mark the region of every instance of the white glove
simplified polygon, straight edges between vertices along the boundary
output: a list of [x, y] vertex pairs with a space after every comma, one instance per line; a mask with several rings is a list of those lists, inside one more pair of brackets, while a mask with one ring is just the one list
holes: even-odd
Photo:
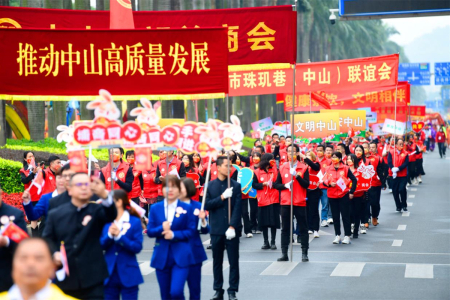
[[395, 172], [393, 172], [393, 178], [394, 180], [397, 176], [397, 173]]
[[400, 170], [399, 169], [398, 167], [394, 167], [393, 169], [392, 167], [392, 172], [395, 173], [396, 173]]
[[113, 181], [117, 181], [117, 178], [116, 173], [113, 173], [112, 175], [112, 179]]
[[225, 234], [227, 239], [230, 240], [236, 237], [236, 234], [235, 229], [229, 228], [228, 229]]
[[291, 191], [291, 187], [290, 186], [292, 182], [291, 180], [290, 182], [289, 182], [284, 185], [286, 189], [289, 189], [287, 190]]
[[296, 170], [295, 168], [290, 168], [290, 173], [292, 176], [296, 176], [297, 171]]
[[233, 188], [231, 187], [227, 189], [223, 192], [222, 197], [223, 195], [223, 199], [231, 198], [233, 193]]

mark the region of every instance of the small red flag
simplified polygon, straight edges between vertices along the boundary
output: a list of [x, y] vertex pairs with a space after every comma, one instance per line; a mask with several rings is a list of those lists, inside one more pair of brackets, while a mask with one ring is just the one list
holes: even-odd
[[132, 8], [131, 0], [110, 0], [110, 29], [135, 29]]
[[87, 173], [88, 169], [87, 168], [87, 161], [84, 150], [78, 150], [74, 151], [69, 151], [68, 153], [68, 157], [70, 162], [70, 166], [73, 171], [76, 172], [83, 172]]
[[29, 188], [30, 190], [33, 185], [36, 186], [38, 195], [41, 194], [43, 188], [45, 184], [45, 181], [43, 176], [43, 172], [41, 169], [37, 174], [35, 178]]
[[355, 136], [355, 133], [352, 127], [349, 127], [348, 136], [349, 137], [351, 138]]
[[327, 109], [331, 109], [330, 103], [328, 102], [327, 98], [320, 94], [315, 92], [311, 92], [311, 99], [317, 102], [318, 104]]
[[7, 226], [5, 228], [2, 233], [2, 235], [7, 237], [11, 240], [17, 243], [18, 243], [24, 239], [28, 238], [28, 234], [13, 222], [9, 222]]
[[60, 247], [61, 260], [63, 267], [64, 270], [67, 276], [70, 276], [69, 267], [66, 251], [65, 246], [63, 241], [62, 240]]
[[152, 152], [151, 148], [143, 147], [136, 147], [135, 152], [135, 162], [134, 169], [138, 171], [143, 171], [150, 170], [152, 167]]

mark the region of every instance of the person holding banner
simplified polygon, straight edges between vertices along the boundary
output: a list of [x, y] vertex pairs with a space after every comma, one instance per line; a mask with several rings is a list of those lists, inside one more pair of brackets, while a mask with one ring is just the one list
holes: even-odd
[[[287, 148], [289, 162], [285, 163], [280, 167], [275, 184], [275, 188], [281, 191], [281, 220], [282, 224], [281, 235], [281, 241], [282, 255], [277, 261], [288, 261], [288, 248], [292, 238], [290, 232], [292, 224], [291, 215], [291, 192], [293, 195], [293, 214], [296, 218], [299, 229], [302, 251], [302, 261], [305, 262], [309, 261], [308, 256], [309, 241], [307, 219], [306, 197], [309, 184], [309, 175], [308, 166], [299, 161], [299, 148], [295, 143]], [[293, 151], [293, 158], [291, 154]], [[291, 180], [292, 176], [293, 182]]]
[[[124, 151], [122, 148], [113, 148], [111, 151], [113, 165], [112, 168], [109, 162], [107, 166], [101, 169], [100, 178], [105, 185], [107, 190], [110, 191], [112, 190], [112, 183], [114, 188], [115, 189], [123, 189], [128, 193], [132, 191], [132, 187], [134, 179], [134, 175], [132, 169], [128, 164], [124, 162], [122, 158]], [[112, 179], [111, 176], [111, 167], [112, 169]]]
[[[392, 176], [392, 186], [393, 194], [396, 205], [396, 211], [401, 213], [402, 209], [407, 212], [407, 192], [406, 188], [407, 182], [407, 169], [409, 161], [408, 153], [404, 149], [404, 141], [401, 139], [397, 139], [395, 144], [395, 148], [391, 149], [388, 154], [388, 164], [390, 169], [389, 172], [390, 176]], [[394, 142], [395, 140], [394, 136], [393, 138]]]
[[125, 155], [126, 157], [127, 162], [132, 170], [133, 176], [132, 188], [130, 192], [128, 194], [128, 198], [133, 201], [138, 205], [140, 205], [140, 198], [143, 194], [143, 189], [144, 185], [143, 181], [142, 172], [140, 171], [134, 170], [135, 158], [135, 151], [133, 150], [129, 150], [131, 151], [127, 151]]
[[357, 158], [356, 154], [350, 154], [347, 158], [347, 165], [349, 169], [357, 179], [357, 186], [355, 190], [353, 199], [351, 199], [352, 225], [353, 229], [353, 238], [356, 239], [358, 238], [358, 231], [362, 234], [366, 234], [367, 230], [364, 224], [364, 219], [366, 208], [365, 191], [361, 189], [361, 182], [359, 182], [362, 178], [361, 173], [357, 169], [360, 163], [361, 158]]
[[[327, 187], [321, 183], [320, 182], [319, 188], [321, 189], [322, 193], [320, 200], [322, 206], [321, 213], [321, 221], [322, 219], [321, 226], [324, 227], [328, 227], [328, 225], [333, 223], [333, 221], [332, 217], [328, 219], [329, 203], [327, 195]], [[327, 159], [324, 154], [325, 152], [325, 146], [323, 145], [318, 145], [316, 148], [317, 157], [317, 161], [320, 165], [321, 169], [321, 175], [324, 176], [326, 172], [326, 170], [331, 164], [331, 160]]]
[[190, 266], [189, 274], [187, 279], [190, 295], [189, 299], [200, 299], [201, 291], [201, 272], [203, 261], [207, 261], [207, 256], [203, 246], [200, 234], [208, 234], [210, 230], [205, 211], [201, 211], [201, 203], [192, 198], [197, 194], [197, 189], [193, 180], [188, 177], [181, 179], [180, 201], [189, 204], [192, 206], [195, 222], [195, 224], [198, 224], [200, 218], [202, 221], [200, 231], [196, 230], [192, 237], [189, 240], [194, 258], [194, 264]]
[[216, 292], [212, 299], [216, 300], [223, 299], [223, 265], [224, 251], [226, 249], [230, 266], [228, 295], [230, 300], [235, 300], [239, 285], [239, 239], [242, 230], [241, 215], [241, 211], [242, 207], [241, 202], [241, 185], [236, 181], [230, 178], [228, 186], [228, 176], [229, 162], [226, 156], [219, 156], [216, 161], [218, 176], [216, 180], [209, 182], [205, 202], [205, 210], [209, 211], [210, 215], [211, 237], [213, 257], [213, 263], [214, 283], [213, 287]]
[[308, 234], [310, 231], [314, 234], [314, 238], [320, 238], [319, 231], [320, 222], [319, 209], [319, 202], [322, 195], [322, 191], [319, 187], [320, 183], [320, 179], [318, 175], [321, 169], [320, 163], [317, 162], [316, 156], [312, 150], [308, 150], [305, 155], [301, 153], [300, 154], [301, 159], [308, 165], [309, 177], [309, 184], [307, 194], [308, 226]]
[[[0, 292], [6, 291], [12, 286], [13, 282], [11, 275], [13, 255], [14, 251], [17, 247], [17, 243], [10, 239], [6, 236], [0, 235]], [[3, 202], [2, 197], [3, 191], [0, 185], [0, 226], [6, 226], [10, 222], [12, 222], [26, 232], [27, 230], [23, 212], [20, 210]]]
[[141, 227], [141, 219], [138, 213], [131, 207], [126, 191], [120, 190], [114, 190], [113, 195], [114, 203], [117, 210], [117, 216], [114, 221], [105, 225], [100, 240], [102, 248], [105, 252], [104, 254], [110, 276], [104, 281], [105, 291], [105, 299], [110, 300], [121, 299], [137, 300], [139, 289], [138, 285], [144, 282], [143, 278], [140, 272], [136, 255], [141, 252], [142, 248], [143, 238]]
[[[164, 179], [166, 175], [174, 175], [180, 178], [186, 177], [186, 173], [184, 164], [174, 156], [174, 151], [165, 151], [160, 155], [160, 159], [158, 162], [156, 172], [155, 183], [159, 185], [158, 189], [158, 193], [157, 202], [163, 201], [164, 198], [161, 186]], [[170, 164], [167, 166], [167, 162]]]
[[195, 234], [196, 226], [192, 208], [189, 204], [184, 203], [179, 200], [180, 192], [181, 188], [180, 181], [176, 175], [167, 175], [162, 182], [162, 192], [164, 196], [163, 201], [158, 202], [151, 207], [149, 217], [149, 221], [147, 229], [147, 233], [150, 238], [156, 238], [154, 250], [150, 266], [155, 269], [162, 299], [184, 299], [184, 287], [188, 277], [190, 268], [195, 263], [193, 254], [189, 241]]
[[[269, 249], [276, 250], [276, 232], [280, 227], [280, 215], [279, 192], [275, 187], [275, 181], [278, 176], [278, 171], [276, 167], [276, 162], [273, 155], [269, 153], [262, 155], [261, 163], [259, 161], [259, 168], [254, 171], [252, 186], [253, 189], [257, 190], [258, 208], [259, 206], [258, 215], [258, 221], [259, 227], [262, 231], [263, 235], [264, 243], [261, 249], [265, 250]], [[269, 245], [268, 229], [270, 228], [271, 232], [271, 242]]]
[[[336, 237], [333, 241], [333, 244], [341, 244], [341, 215], [343, 224], [345, 237], [344, 237], [343, 244], [350, 244], [351, 227], [350, 200], [353, 199], [355, 190], [357, 185], [357, 180], [356, 178], [348, 167], [342, 163], [342, 154], [339, 152], [334, 152], [331, 157], [332, 161], [332, 165], [327, 168], [323, 181], [325, 186], [328, 186], [328, 196], [333, 216]], [[351, 189], [349, 187], [351, 181]]]

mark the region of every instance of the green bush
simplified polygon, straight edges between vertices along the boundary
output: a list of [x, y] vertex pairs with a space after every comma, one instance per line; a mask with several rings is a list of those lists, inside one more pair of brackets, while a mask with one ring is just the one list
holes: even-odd
[[0, 183], [3, 191], [8, 194], [13, 193], [18, 193], [23, 192], [24, 188], [21, 182], [21, 177], [19, 171], [22, 167], [21, 163], [13, 161], [0, 158]]

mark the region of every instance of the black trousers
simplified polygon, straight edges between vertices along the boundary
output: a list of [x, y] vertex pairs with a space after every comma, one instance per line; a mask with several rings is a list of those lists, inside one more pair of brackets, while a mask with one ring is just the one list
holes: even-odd
[[412, 184], [412, 180], [416, 178], [417, 177], [416, 172], [416, 163], [415, 161], [413, 162], [409, 162], [408, 167], [408, 183]]
[[379, 176], [380, 178], [384, 178], [384, 180], [382, 182], [382, 187], [384, 190], [388, 185], [390, 189], [391, 187], [390, 180], [388, 179], [389, 173], [389, 168], [388, 164], [383, 164], [383, 172], [382, 176], [384, 177]]
[[[299, 206], [293, 206], [293, 216], [296, 218], [300, 234], [301, 245], [302, 249], [309, 249], [309, 241], [307, 221], [307, 207]], [[282, 223], [281, 234], [281, 246], [283, 253], [287, 253], [289, 245], [292, 239], [292, 236], [290, 236], [290, 232], [292, 224], [290, 218], [291, 205], [281, 205], [281, 219]]]
[[241, 213], [244, 224], [243, 229], [245, 234], [251, 233], [252, 229], [252, 228], [249, 216], [249, 199], [242, 199], [241, 202]]
[[320, 219], [319, 213], [319, 209], [320, 193], [319, 195], [318, 193], [319, 197], [313, 196], [309, 197], [307, 201], [307, 206], [308, 230], [317, 231], [319, 231]]
[[[272, 245], [275, 244], [276, 236], [276, 232], [277, 228], [274, 227], [270, 227], [271, 231], [271, 243]], [[268, 232], [269, 227], [263, 227], [262, 230], [264, 242], [265, 243], [269, 241]]]
[[[350, 200], [351, 210], [351, 221], [354, 225], [354, 231], [353, 235], [356, 236], [358, 235], [358, 229], [360, 225], [360, 224], [365, 223], [365, 216], [366, 206], [365, 195], [364, 195], [360, 197], [354, 197], [354, 198]], [[344, 227], [344, 232], [345, 230], [345, 225]]]
[[329, 203], [331, 207], [334, 224], [335, 234], [337, 235], [341, 235], [341, 224], [340, 220], [342, 215], [342, 219], [344, 230], [345, 236], [351, 236], [351, 225], [350, 210], [351, 205], [350, 200], [347, 193], [344, 197], [340, 198], [329, 198]]
[[407, 206], [407, 193], [406, 189], [407, 181], [407, 177], [397, 177], [391, 182], [393, 182], [392, 191], [393, 189], [393, 194], [397, 209], [406, 208]]
[[230, 240], [227, 240], [225, 235], [211, 235], [212, 248], [213, 256], [213, 266], [214, 282], [213, 286], [214, 290], [219, 291], [223, 291], [223, 264], [224, 252], [226, 248], [229, 264], [230, 264], [229, 283], [228, 293], [231, 292], [238, 292], [239, 282], [239, 237], [236, 237]]
[[258, 200], [255, 198], [251, 198], [249, 199], [250, 211], [250, 216], [251, 230], [259, 230], [258, 225], [257, 219], [258, 209]]
[[437, 143], [439, 149], [439, 153], [441, 158], [444, 156], [442, 155], [446, 155], [446, 150], [445, 143]]
[[63, 292], [70, 296], [71, 296], [78, 299], [89, 300], [95, 300], [104, 299], [104, 286], [102, 282], [100, 285], [95, 285], [95, 286], [83, 289], [73, 290], [63, 290]]
[[371, 215], [374, 218], [378, 218], [380, 211], [381, 189], [383, 188], [380, 186], [376, 187], [371, 187], [368, 191], [369, 201], [367, 215], [369, 219]]

